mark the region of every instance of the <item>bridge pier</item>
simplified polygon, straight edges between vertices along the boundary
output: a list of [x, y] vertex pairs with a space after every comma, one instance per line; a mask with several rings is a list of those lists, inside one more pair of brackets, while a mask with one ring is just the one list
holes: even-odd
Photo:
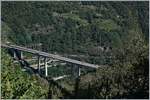
[[20, 56], [22, 60], [23, 58], [23, 53], [24, 52], [20, 51]]
[[17, 58], [15, 50], [13, 52], [13, 59], [16, 59]]
[[74, 77], [77, 78], [80, 76], [81, 72], [80, 66], [78, 65], [73, 65], [71, 69]]
[[10, 48], [8, 50], [9, 53], [13, 58], [15, 61], [17, 57], [15, 50], [16, 49]]
[[45, 73], [46, 78], [48, 76], [47, 63], [47, 58], [45, 56], [44, 60], [45, 72]]
[[39, 74], [41, 72], [40, 69], [40, 55], [38, 55], [38, 67], [37, 65], [38, 69]]
[[79, 65], [74, 65], [76, 69], [77, 67], [77, 73], [75, 79], [76, 77], [75, 81], [76, 79], [75, 83], [76, 81], [75, 86], [75, 98], [79, 97], [78, 96], [79, 85], [80, 81], [80, 77], [81, 73], [80, 66]]
[[81, 70], [78, 64], [77, 69], [77, 76], [78, 74], [77, 78], [80, 77], [81, 73]]

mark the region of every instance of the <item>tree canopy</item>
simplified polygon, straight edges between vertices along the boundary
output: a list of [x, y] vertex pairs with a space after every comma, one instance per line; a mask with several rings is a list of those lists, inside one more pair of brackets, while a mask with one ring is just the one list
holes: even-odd
[[[81, 76], [78, 96], [75, 98], [137, 98], [144, 99], [148, 98], [149, 92], [149, 60], [148, 56], [149, 46], [148, 40], [149, 34], [149, 2], [147, 1], [103, 1], [67, 1], [55, 2], [57, 1], [49, 2], [38, 2], [30, 1], [18, 2], [14, 1], [12, 2], [2, 1], [2, 7], [1, 11], [2, 21], [2, 42], [5, 43], [9, 41], [13, 44], [15, 44], [23, 46], [36, 45], [40, 43], [42, 44], [40, 50], [51, 53], [56, 53], [75, 59], [95, 64], [104, 65], [109, 66], [105, 68], [100, 68], [94, 72], [89, 73], [85, 75]], [[63, 93], [63, 91], [49, 82], [49, 86], [43, 87], [43, 84], [39, 84], [38, 79], [40, 79], [26, 73], [22, 72], [19, 66], [12, 63], [12, 59], [5, 53], [7, 52], [2, 52], [2, 98], [26, 98], [69, 98], [67, 97], [74, 98], [70, 95]], [[65, 68], [61, 66], [57, 66], [63, 68], [59, 70], [57, 68], [49, 71], [49, 73], [54, 72], [54, 76], [58, 74], [57, 72], [61, 71], [64, 73]], [[68, 81], [64, 80], [63, 81], [66, 85], [70, 84]], [[73, 93], [69, 91], [71, 95], [72, 94]], [[48, 97], [49, 94], [52, 97]]]

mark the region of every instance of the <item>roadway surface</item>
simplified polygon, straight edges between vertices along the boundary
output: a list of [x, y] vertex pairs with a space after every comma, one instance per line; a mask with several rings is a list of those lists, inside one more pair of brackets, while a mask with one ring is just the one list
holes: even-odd
[[84, 62], [83, 62], [76, 60], [64, 57], [63, 57], [59, 55], [52, 54], [40, 51], [28, 48], [15, 45], [11, 45], [1, 44], [1, 47], [10, 48], [16, 49], [22, 51], [30, 53], [41, 56], [45, 57], [52, 58], [62, 61], [74, 64], [82, 66], [84, 66], [97, 69], [97, 68], [102, 67], [104, 67], [104, 65], [96, 65]]

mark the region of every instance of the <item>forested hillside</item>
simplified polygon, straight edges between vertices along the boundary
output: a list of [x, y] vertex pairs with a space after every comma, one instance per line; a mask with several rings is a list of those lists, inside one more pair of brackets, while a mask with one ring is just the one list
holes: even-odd
[[[148, 98], [149, 92], [149, 61], [148, 54], [149, 48], [148, 44], [149, 30], [149, 2], [147, 1], [114, 2], [98, 1], [89, 2], [85, 1], [79, 2], [55, 2], [57, 1], [49, 2], [4, 2], [3, 0], [1, 9], [2, 33], [2, 43], [10, 42], [11, 44], [15, 44], [23, 46], [28, 46], [32, 45], [43, 44], [38, 49], [46, 52], [58, 54], [65, 56], [94, 64], [105, 65], [109, 67], [100, 68], [94, 72], [89, 73], [83, 76], [81, 76], [81, 80], [79, 88], [79, 95], [75, 98]], [[30, 93], [23, 96], [19, 94], [22, 97], [11, 95], [14, 90], [9, 90], [6, 94], [7, 89], [5, 87], [3, 91], [3, 86], [10, 84], [9, 79], [3, 79], [7, 82], [2, 82], [2, 93], [3, 98], [26, 98], [26, 95], [30, 96]], [[8, 59], [2, 56], [2, 70], [6, 71], [9, 69], [3, 69], [5, 64], [8, 68], [13, 65], [6, 64], [4, 59]], [[66, 95], [57, 90], [58, 94], [53, 98], [66, 98]], [[16, 75], [22, 75], [22, 71], [17, 73], [10, 73], [14, 79]], [[23, 77], [23, 80], [27, 80], [30, 82], [24, 85], [26, 86], [32, 82], [30, 78]], [[48, 98], [49, 92], [44, 96], [42, 94], [40, 98]], [[39, 87], [35, 85], [35, 92]], [[13, 84], [19, 84], [18, 82]], [[10, 86], [6, 86], [11, 89]], [[51, 88], [53, 91], [53, 85]], [[43, 90], [40, 91], [43, 93]]]
[[[2, 91], [1, 96], [2, 99], [8, 99], [12, 98], [21, 99], [30, 99], [32, 98], [37, 99], [41, 98], [40, 99], [44, 98], [43, 99], [48, 97], [48, 93], [49, 89], [48, 83], [37, 76], [35, 75], [30, 75], [22, 71], [20, 66], [18, 64], [14, 64], [12, 58], [9, 57], [3, 50], [2, 52], [1, 59], [2, 59], [1, 63], [2, 67], [1, 73], [1, 79], [2, 83], [1, 88]], [[43, 83], [39, 82], [42, 81], [43, 81]]]

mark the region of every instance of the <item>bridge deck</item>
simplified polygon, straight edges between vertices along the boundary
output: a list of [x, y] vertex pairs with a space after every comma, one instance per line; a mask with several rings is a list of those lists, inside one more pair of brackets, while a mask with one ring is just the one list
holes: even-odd
[[1, 44], [2, 47], [9, 48], [13, 48], [18, 50], [23, 51], [34, 54], [46, 57], [51, 58], [57, 59], [62, 61], [74, 64], [82, 66], [90, 67], [91, 68], [96, 68], [101, 67], [104, 65], [99, 66], [99, 65], [90, 64], [90, 63], [83, 62], [76, 60], [64, 57], [57, 55], [52, 54], [40, 51], [32, 49], [31, 49], [24, 47], [13, 45], [11, 45]]

